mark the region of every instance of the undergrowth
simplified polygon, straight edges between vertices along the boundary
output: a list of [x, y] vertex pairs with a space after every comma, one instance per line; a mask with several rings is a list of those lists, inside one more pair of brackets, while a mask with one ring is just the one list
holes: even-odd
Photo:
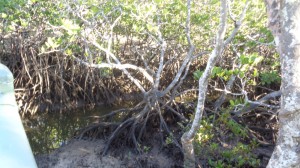
[[251, 152], [259, 145], [256, 141], [249, 138], [247, 128], [246, 128], [232, 119], [231, 120], [230, 113], [226, 112], [215, 117], [215, 114], [210, 115], [207, 117], [205, 117], [201, 123], [201, 127], [196, 135], [194, 143], [195, 148], [195, 152], [199, 159], [199, 161], [204, 160], [206, 161], [206, 166], [213, 167], [221, 168], [228, 167], [258, 167], [260, 164], [260, 160]]

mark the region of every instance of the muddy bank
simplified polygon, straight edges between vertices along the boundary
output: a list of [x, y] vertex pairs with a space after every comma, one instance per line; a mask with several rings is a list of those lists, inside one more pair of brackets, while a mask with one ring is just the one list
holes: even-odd
[[91, 168], [138, 168], [136, 167], [145, 168], [173, 168], [182, 167], [181, 159], [175, 158], [181, 154], [173, 150], [162, 148], [157, 145], [150, 148], [145, 149], [143, 153], [139, 155], [127, 148], [119, 149], [112, 149], [110, 153], [106, 156], [102, 156], [102, 151], [104, 150], [105, 144], [103, 140], [90, 141], [88, 140], [77, 140], [73, 139], [67, 144], [59, 148], [53, 152], [49, 154], [43, 154], [35, 156], [37, 164], [39, 168], [75, 168], [73, 167], [84, 168], [88, 167]]

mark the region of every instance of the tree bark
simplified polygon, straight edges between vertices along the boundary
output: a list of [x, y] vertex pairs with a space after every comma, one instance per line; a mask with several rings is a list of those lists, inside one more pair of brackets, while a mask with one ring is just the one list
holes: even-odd
[[281, 100], [281, 108], [278, 115], [279, 119], [279, 133], [277, 143], [274, 151], [267, 167], [270, 168], [300, 167], [300, 102], [300, 37], [300, 1], [292, 0], [266, 0], [266, 3], [269, 20], [269, 26], [273, 33], [280, 56], [281, 70], [282, 81], [281, 88], [282, 93]]
[[194, 168], [195, 166], [195, 156], [194, 152], [193, 143], [194, 137], [197, 131], [200, 127], [200, 121], [201, 121], [204, 108], [206, 93], [208, 82], [209, 77], [214, 66], [216, 62], [220, 55], [221, 55], [224, 44], [224, 40], [226, 29], [227, 7], [227, 0], [221, 0], [220, 22], [219, 28], [216, 39], [216, 45], [209, 58], [207, 65], [203, 74], [200, 78], [198, 83], [199, 87], [198, 101], [197, 104], [195, 116], [190, 130], [184, 133], [184, 134], [181, 139], [184, 155], [184, 167], [187, 168]]

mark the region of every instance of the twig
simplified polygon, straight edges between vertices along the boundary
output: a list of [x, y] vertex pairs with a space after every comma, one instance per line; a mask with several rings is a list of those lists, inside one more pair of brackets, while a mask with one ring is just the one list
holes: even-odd
[[270, 108], [274, 108], [278, 109], [279, 107], [280, 106], [276, 106], [265, 104], [265, 102], [273, 98], [281, 96], [281, 91], [275, 91], [266, 95], [262, 98], [256, 101], [249, 101], [248, 99], [248, 101], [250, 105], [251, 106], [245, 106], [241, 109], [240, 110], [231, 112], [233, 114], [237, 116], [240, 116], [251, 111], [252, 110], [258, 107], [259, 106], [264, 106]]

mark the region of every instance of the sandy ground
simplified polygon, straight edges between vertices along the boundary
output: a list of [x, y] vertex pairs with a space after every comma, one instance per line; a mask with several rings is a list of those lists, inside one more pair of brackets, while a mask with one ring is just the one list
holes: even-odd
[[169, 157], [166, 151], [159, 150], [159, 148], [155, 147], [147, 150], [147, 151], [140, 155], [135, 154], [129, 150], [119, 151], [103, 156], [101, 154], [105, 146], [104, 145], [103, 140], [90, 141], [84, 140], [72, 140], [67, 144], [51, 153], [52, 154], [45, 154], [36, 156], [36, 161], [39, 168], [133, 168], [140, 167], [144, 168], [148, 167], [155, 168], [182, 167], [177, 163], [179, 162], [174, 160], [174, 157]]

